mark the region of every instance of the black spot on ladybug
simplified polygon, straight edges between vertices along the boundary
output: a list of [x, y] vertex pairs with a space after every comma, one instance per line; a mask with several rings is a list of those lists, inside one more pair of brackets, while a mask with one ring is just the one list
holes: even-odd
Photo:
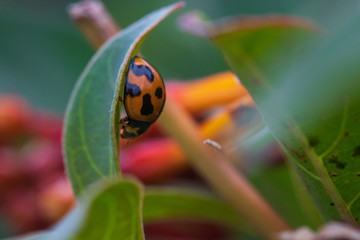
[[354, 153], [353, 151], [352, 157], [356, 157], [360, 155], [360, 146], [358, 146], [354, 148]]
[[158, 87], [155, 92], [155, 96], [160, 99], [162, 98], [163, 94], [162, 88], [160, 87]]
[[319, 144], [319, 142], [318, 138], [314, 137], [313, 137], [309, 139], [309, 145], [312, 147], [314, 147]]
[[332, 202], [329, 204], [332, 206], [334, 206], [334, 203]]
[[143, 97], [143, 104], [140, 112], [141, 112], [142, 115], [149, 115], [153, 113], [154, 108], [151, 101], [151, 97], [150, 94], [145, 94]]
[[137, 76], [139, 77], [145, 75], [147, 79], [150, 83], [153, 82], [154, 78], [154, 75], [150, 67], [143, 65], [139, 65], [135, 64], [132, 60], [130, 67], [131, 71]]
[[131, 97], [140, 96], [141, 92], [141, 91], [140, 87], [135, 84], [133, 84], [126, 82], [125, 87], [125, 95], [130, 95]]

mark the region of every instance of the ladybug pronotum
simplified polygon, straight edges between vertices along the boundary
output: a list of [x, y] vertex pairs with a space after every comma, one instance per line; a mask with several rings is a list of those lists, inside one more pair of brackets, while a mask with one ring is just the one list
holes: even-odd
[[157, 119], [161, 113], [164, 106], [166, 97], [165, 86], [162, 78], [156, 69], [142, 58], [135, 56], [130, 63], [126, 77], [124, 91], [124, 105], [127, 116], [121, 120], [122, 128], [121, 137], [129, 139], [135, 138], [145, 132]]

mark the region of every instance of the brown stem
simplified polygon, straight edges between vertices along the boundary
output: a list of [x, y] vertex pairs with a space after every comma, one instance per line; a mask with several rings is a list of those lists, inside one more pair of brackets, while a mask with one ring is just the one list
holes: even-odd
[[289, 228], [286, 223], [282, 220], [244, 177], [230, 165], [223, 155], [204, 145], [193, 120], [178, 104], [170, 99], [168, 99], [163, 112], [158, 121], [160, 126], [179, 143], [190, 159], [191, 163], [198, 171], [212, 186], [218, 192], [239, 211], [242, 215], [246, 217], [249, 221], [262, 235], [268, 239], [276, 239], [276, 234]]
[[101, 2], [91, 0], [93, 1], [84, 1], [72, 4], [69, 6], [68, 11], [70, 16], [77, 25], [94, 48], [97, 49], [108, 39], [119, 31], [119, 29], [117, 25], [112, 18], [108, 13]]

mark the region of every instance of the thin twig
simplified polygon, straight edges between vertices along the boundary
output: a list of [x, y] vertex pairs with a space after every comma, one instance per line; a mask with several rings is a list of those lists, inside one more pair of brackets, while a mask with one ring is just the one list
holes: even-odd
[[83, 1], [77, 3], [71, 4], [68, 9], [69, 15], [77, 25], [82, 32], [95, 49], [97, 49], [108, 39], [119, 31], [119, 29], [117, 25], [112, 18], [108, 13], [100, 1]]

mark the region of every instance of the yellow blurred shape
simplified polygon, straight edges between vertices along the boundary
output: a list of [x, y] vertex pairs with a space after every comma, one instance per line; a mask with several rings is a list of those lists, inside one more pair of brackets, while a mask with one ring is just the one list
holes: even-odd
[[210, 119], [206, 121], [201, 125], [200, 130], [201, 135], [204, 139], [208, 138], [214, 137], [218, 132], [229, 128], [233, 128], [235, 126], [234, 125], [229, 112], [222, 112], [214, 116]]
[[239, 98], [247, 94], [247, 91], [234, 74], [230, 72], [223, 72], [206, 77], [185, 85], [181, 90], [181, 92], [179, 95], [179, 102], [189, 111], [193, 113], [210, 109], [216, 106], [230, 103]]
[[204, 122], [201, 125], [199, 129], [201, 134], [204, 138], [210, 138], [214, 137], [220, 133], [226, 133], [235, 129], [236, 125], [235, 121], [237, 120], [232, 117], [232, 112], [237, 111], [241, 112], [241, 108], [244, 107], [254, 106], [254, 102], [249, 95], [247, 95], [235, 101], [227, 107], [223, 109], [215, 115], [209, 118]]

